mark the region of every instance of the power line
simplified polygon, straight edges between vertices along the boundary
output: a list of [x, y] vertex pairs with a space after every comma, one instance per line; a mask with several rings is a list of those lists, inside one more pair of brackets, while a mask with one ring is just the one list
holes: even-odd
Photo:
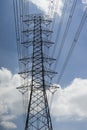
[[55, 44], [52, 52], [52, 57], [54, 55], [55, 51], [55, 49], [58, 43], [59, 37], [61, 30], [64, 20], [64, 18], [67, 6], [68, 2], [68, 0], [65, 0], [63, 8], [62, 14], [58, 28], [57, 35], [55, 40]]
[[[21, 45], [20, 47], [21, 41], [20, 28], [20, 11], [19, 13], [20, 9], [20, 1], [18, 0], [13, 0], [14, 13], [15, 25], [16, 37], [17, 45], [18, 59], [20, 59], [22, 54], [21, 53]], [[20, 66], [20, 62], [19, 65]], [[20, 68], [21, 67], [19, 67], [19, 68]]]
[[86, 8], [82, 17], [81, 21], [77, 30], [73, 41], [70, 48], [67, 56], [62, 68], [59, 76], [57, 80], [57, 83], [59, 83], [64, 72], [68, 63], [70, 58], [77, 43], [79, 37], [82, 30], [87, 17], [87, 8]]
[[71, 24], [73, 15], [75, 11], [77, 0], [74, 0], [71, 8], [70, 13], [66, 26], [63, 36], [60, 46], [58, 51], [57, 58], [54, 68], [56, 68], [57, 65], [59, 61], [62, 51], [62, 50], [64, 46], [65, 41], [68, 34], [69, 29]]
[[[18, 60], [21, 59], [22, 55], [23, 57], [23, 52], [24, 50], [22, 45], [21, 47], [21, 44], [24, 40], [24, 36], [21, 32], [24, 30], [24, 26], [23, 21], [24, 15], [23, 17], [25, 9], [24, 8], [24, 0], [13, 0], [14, 15], [15, 25], [16, 37], [17, 45], [18, 59]], [[26, 90], [27, 89], [23, 88], [25, 86], [16, 88], [20, 91], [19, 92], [23, 93], [22, 94], [24, 98], [25, 96], [25, 94]], [[22, 64], [19, 60], [18, 64], [19, 62], [19, 70], [20, 72], [23, 67], [25, 71], [27, 69], [27, 67], [26, 69], [27, 65], [22, 65]], [[24, 77], [22, 80], [21, 78], [21, 83], [28, 86], [28, 80], [25, 81]], [[23, 102], [24, 105], [24, 99], [22, 100]], [[23, 91], [20, 90], [21, 87], [22, 90]], [[23, 107], [25, 108], [25, 104]], [[26, 111], [25, 114], [26, 116]], [[27, 98], [28, 100], [28, 97]], [[24, 119], [25, 121], [25, 118]]]

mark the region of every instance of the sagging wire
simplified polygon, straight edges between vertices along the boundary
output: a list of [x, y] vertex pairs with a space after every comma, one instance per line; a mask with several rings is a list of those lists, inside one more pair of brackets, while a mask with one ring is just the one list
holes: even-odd
[[64, 63], [59, 76], [57, 80], [58, 85], [59, 84], [61, 80], [62, 76], [64, 73], [67, 65], [73, 52], [76, 45], [78, 41], [79, 37], [84, 25], [87, 18], [87, 8], [86, 8], [82, 17], [81, 21], [77, 30], [73, 41], [70, 48]]
[[53, 58], [55, 51], [55, 49], [59, 41], [59, 37], [62, 27], [64, 20], [64, 18], [65, 16], [68, 3], [68, 0], [65, 0], [64, 2], [62, 14], [60, 20], [60, 22], [58, 28], [57, 35], [55, 40], [55, 44], [53, 49], [51, 57], [52, 56]]
[[[13, 5], [14, 13], [15, 27], [16, 37], [17, 45], [18, 59], [22, 59], [21, 58], [23, 57], [23, 51], [25, 51], [21, 49], [23, 49], [21, 44], [24, 40], [24, 35], [22, 33], [23, 29], [24, 31], [24, 26], [23, 19], [25, 15], [24, 13], [26, 8], [25, 5], [25, 0], [13, 0]], [[19, 62], [19, 71], [21, 72], [22, 67], [22, 63], [20, 63], [20, 60], [19, 60], [18, 64]], [[25, 98], [24, 92], [23, 92], [19, 90], [22, 94], [22, 97]], [[24, 102], [26, 99], [21, 100], [23, 101], [23, 107], [25, 108]], [[24, 81], [25, 83], [25, 79], [21, 79], [22, 83]], [[27, 80], [27, 87], [28, 85], [28, 78]], [[26, 69], [26, 65], [25, 68], [23, 69]], [[26, 111], [25, 114], [26, 116]], [[25, 118], [24, 119], [25, 121]]]
[[59, 61], [62, 51], [62, 50], [64, 46], [65, 41], [69, 31], [70, 26], [72, 21], [73, 15], [74, 14], [77, 2], [77, 0], [74, 0], [71, 8], [70, 13], [66, 26], [62, 39], [61, 43], [58, 50], [57, 58], [56, 63], [54, 67], [55, 69], [57, 65], [58, 65]]

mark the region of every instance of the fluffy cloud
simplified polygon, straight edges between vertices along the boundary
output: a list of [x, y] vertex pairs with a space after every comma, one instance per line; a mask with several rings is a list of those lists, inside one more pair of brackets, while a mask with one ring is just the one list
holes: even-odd
[[[86, 79], [76, 78], [78, 79], [74, 79], [74, 81], [68, 86], [64, 88], [62, 88], [60, 87], [56, 93], [54, 95], [53, 99], [51, 98], [49, 98], [49, 102], [53, 104], [51, 104], [51, 112], [52, 116], [56, 117], [56, 119], [61, 121], [62, 120], [68, 120], [66, 119], [73, 120], [82, 120], [86, 118], [87, 118], [87, 105], [86, 101], [87, 97], [87, 79]], [[13, 123], [13, 120], [17, 118], [18, 116], [23, 114], [23, 107], [21, 99], [21, 95], [16, 88], [17, 87], [19, 86], [20, 78], [17, 74], [15, 74], [13, 75], [10, 71], [5, 68], [1, 68], [0, 73], [0, 126], [3, 126], [4, 128], [11, 129], [13, 128], [14, 130], [17, 126]], [[18, 109], [19, 108], [21, 109]]]
[[[13, 120], [17, 116], [23, 113], [22, 106], [21, 98], [21, 94], [16, 90], [16, 87], [18, 87], [20, 82], [20, 77], [16, 74], [13, 75], [10, 71], [5, 68], [1, 68], [0, 71], [0, 126], [4, 126], [2, 127], [9, 129], [16, 128], [16, 125], [10, 120]], [[20, 109], [17, 108], [21, 107], [20, 108]], [[9, 113], [10, 111], [10, 115]]]
[[[42, 10], [45, 14], [50, 14], [48, 12], [50, 11], [52, 17], [53, 13], [54, 12], [58, 13], [58, 15], [61, 15], [61, 8], [63, 7], [63, 3], [62, 0], [56, 0], [52, 2], [53, 1], [47, 0], [30, 0], [30, 1], [34, 4], [38, 7], [38, 9]], [[27, 0], [25, 1], [29, 1], [29, 0]], [[53, 5], [54, 5], [54, 6], [53, 7]]]
[[63, 89], [61, 88], [56, 92], [53, 98], [52, 111], [51, 110], [52, 115], [56, 117], [58, 121], [59, 120], [70, 119], [73, 120], [82, 120], [86, 118], [87, 118], [87, 100], [86, 102], [87, 96], [87, 79], [83, 79], [77, 78], [78, 79], [74, 79], [74, 80], [70, 85]]
[[87, 0], [82, 0], [83, 5], [84, 4], [87, 4]]
[[2, 121], [0, 124], [0, 125], [6, 129], [8, 129], [9, 130], [10, 129], [14, 129], [18, 127], [12, 122], [6, 121]]
[[[47, 15], [50, 9], [51, 8], [52, 8], [52, 12], [54, 12], [58, 13], [59, 16], [61, 16], [63, 4], [65, 2], [62, 0], [56, 0], [52, 2], [51, 0], [31, 0], [32, 3], [36, 5], [39, 9], [43, 11], [44, 11]], [[85, 6], [87, 6], [87, 0], [82, 0], [82, 4]], [[25, 0], [28, 1], [30, 0]], [[49, 12], [51, 13], [51, 11]], [[72, 2], [73, 1], [71, 1], [71, 2]], [[53, 4], [52, 5], [52, 3], [53, 3]], [[54, 5], [54, 6], [53, 7], [53, 5]], [[52, 15], [53, 14], [51, 14], [51, 15]], [[69, 0], [69, 1], [70, 1], [70, 0]]]
[[48, 8], [49, 2], [48, 0], [31, 0], [31, 2], [35, 4], [37, 7], [38, 5], [38, 8], [46, 12], [47, 12]]
[[[56, 0], [52, 2], [53, 1], [47, 0], [30, 0], [30, 1], [34, 4], [38, 7], [38, 9], [42, 10], [45, 14], [48, 14], [49, 10], [51, 14], [51, 17], [54, 12], [56, 12], [60, 17], [61, 15], [64, 2], [63, 0]], [[87, 0], [82, 0], [82, 4], [85, 6], [87, 6]], [[25, 1], [29, 1], [29, 0], [27, 0]], [[69, 0], [69, 1], [70, 1], [71, 0]]]
[[82, 0], [83, 8], [84, 11], [87, 7], [87, 0]]

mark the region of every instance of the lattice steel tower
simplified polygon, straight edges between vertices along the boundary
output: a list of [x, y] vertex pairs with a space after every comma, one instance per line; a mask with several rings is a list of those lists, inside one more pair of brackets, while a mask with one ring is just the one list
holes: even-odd
[[[47, 90], [50, 86], [49, 82], [46, 81], [46, 79], [51, 78], [57, 73], [55, 72], [50, 70], [49, 65], [52, 64], [55, 59], [49, 57], [45, 52], [46, 47], [48, 48], [54, 43], [49, 40], [49, 38], [52, 32], [53, 31], [49, 30], [47, 25], [50, 25], [51, 21], [52, 20], [48, 19], [48, 16], [44, 16], [40, 14], [36, 15], [24, 15], [20, 13], [17, 14], [17, 3], [13, 3], [15, 4], [14, 13], [15, 11], [16, 35], [17, 35], [18, 51], [19, 57], [20, 71], [19, 73], [22, 78], [22, 86], [17, 88], [24, 94], [28, 91], [30, 91], [30, 98], [29, 98], [27, 106], [28, 106], [27, 111], [27, 113], [25, 125], [25, 130], [53, 130], [52, 125], [49, 109], [47, 97], [46, 92], [46, 88]], [[29, 78], [31, 79], [31, 83], [29, 85]], [[22, 8], [19, 8], [21, 13]], [[18, 4], [19, 6], [20, 4], [20, 3]], [[30, 54], [31, 52], [31, 56]]]
[[36, 15], [32, 17], [30, 15], [30, 20], [24, 21], [27, 22], [32, 21], [33, 26], [32, 29], [33, 30], [27, 30], [28, 32], [32, 31], [33, 39], [32, 44], [33, 48], [32, 61], [32, 67], [31, 76], [32, 74], [31, 86], [30, 99], [29, 103], [27, 116], [26, 121], [25, 130], [51, 130], [53, 129], [52, 126], [50, 114], [48, 104], [46, 92], [46, 88], [47, 86], [45, 82], [45, 76], [48, 75], [52, 75], [56, 73], [48, 70], [45, 70], [44, 62], [52, 61], [53, 59], [46, 57], [44, 53], [43, 52], [43, 48], [44, 44], [53, 44], [46, 39], [44, 40], [43, 36], [45, 36], [45, 38], [50, 35], [51, 31], [48, 30], [43, 28], [43, 24], [48, 24], [46, 23], [51, 21], [45, 19], [43, 16], [39, 15]]

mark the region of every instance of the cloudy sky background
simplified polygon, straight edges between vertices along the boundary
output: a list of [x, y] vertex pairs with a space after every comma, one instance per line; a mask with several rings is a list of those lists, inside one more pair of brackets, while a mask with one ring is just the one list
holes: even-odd
[[[87, 100], [86, 102], [87, 96], [87, 62], [86, 58], [87, 54], [87, 44], [86, 46], [87, 38], [87, 19], [86, 22], [84, 26], [77, 45], [69, 62], [66, 69], [61, 81], [59, 90], [57, 91], [53, 97], [49, 94], [49, 101], [50, 103], [52, 99], [51, 110], [51, 112], [54, 130], [68, 130], [66, 129], [75, 130], [87, 130]], [[23, 130], [24, 125], [23, 112], [23, 104], [21, 100], [22, 98], [21, 94], [15, 89], [20, 85], [20, 79], [17, 73], [18, 71], [18, 66], [17, 51], [16, 44], [15, 29], [14, 24], [13, 7], [12, 0], [0, 0], [0, 129], [3, 130], [19, 130], [19, 129]], [[70, 32], [74, 32], [72, 34], [70, 33], [66, 41], [68, 44], [73, 40], [75, 29], [78, 25], [78, 23], [80, 20], [86, 5], [86, 0], [80, 1], [82, 0], [78, 0], [78, 2], [75, 14], [73, 18], [74, 19], [71, 25]], [[37, 7], [46, 13], [47, 11], [47, 4], [48, 2], [44, 0], [37, 0], [32, 0], [32, 8], [36, 8], [37, 10]], [[63, 3], [61, 0], [60, 4], [60, 8], [58, 10], [58, 18], [62, 17], [61, 16], [61, 8], [63, 7]], [[55, 26], [55, 28], [58, 24], [56, 20]], [[62, 60], [64, 58], [63, 54], [62, 56]], [[38, 3], [42, 3], [40, 4], [38, 6]], [[60, 66], [62, 62], [61, 60], [60, 64]], [[65, 49], [67, 48], [66, 46]]]

